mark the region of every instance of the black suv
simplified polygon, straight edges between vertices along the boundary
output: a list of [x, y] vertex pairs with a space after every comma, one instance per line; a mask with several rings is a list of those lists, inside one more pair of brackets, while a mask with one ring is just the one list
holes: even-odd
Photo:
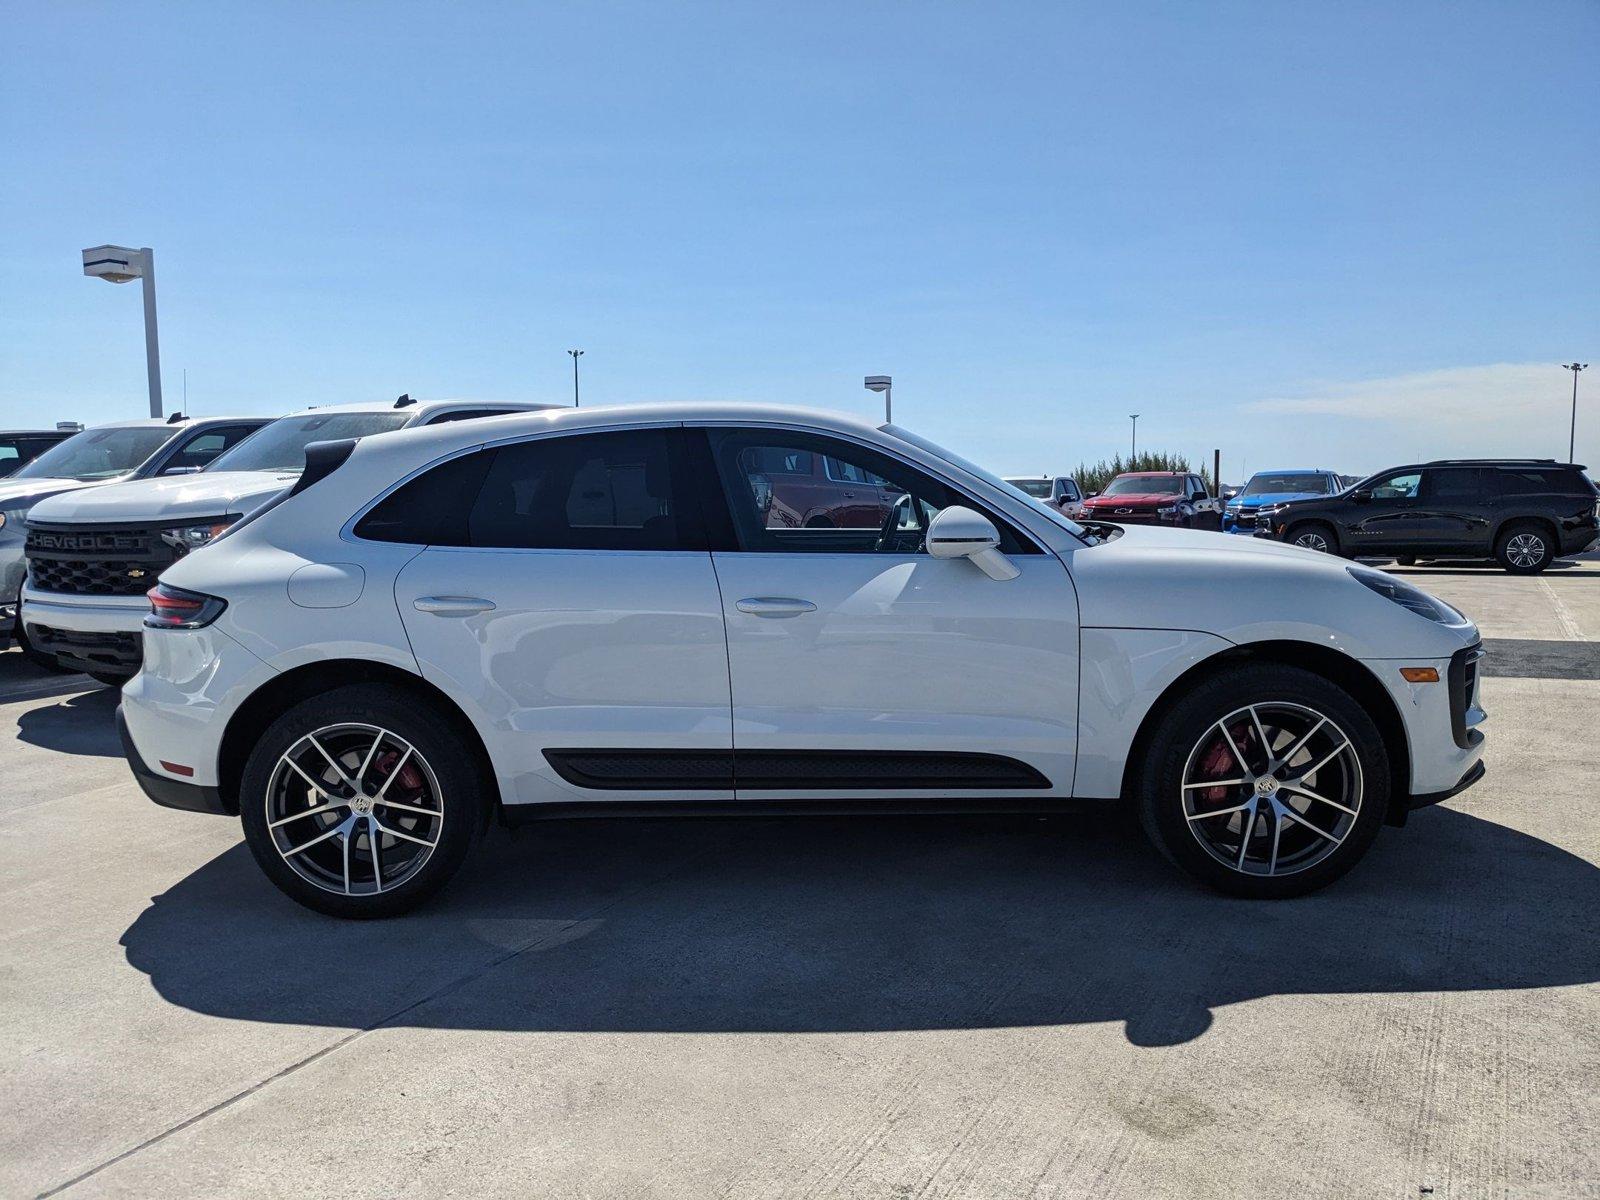
[[1419, 558], [1496, 558], [1509, 573], [1534, 573], [1544, 570], [1556, 557], [1581, 552], [1600, 537], [1600, 494], [1579, 465], [1558, 463], [1552, 459], [1496, 459], [1488, 460], [1442, 460], [1390, 469], [1369, 477], [1337, 495], [1288, 502], [1259, 512], [1257, 534], [1318, 550], [1350, 556], [1392, 556], [1407, 564]]

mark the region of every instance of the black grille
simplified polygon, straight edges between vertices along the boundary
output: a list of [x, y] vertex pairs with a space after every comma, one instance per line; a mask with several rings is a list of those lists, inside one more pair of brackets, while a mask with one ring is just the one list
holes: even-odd
[[160, 572], [178, 557], [176, 550], [161, 539], [158, 529], [147, 526], [101, 526], [37, 525], [30, 523], [26, 545], [30, 586], [38, 590], [76, 595], [141, 595], [154, 585]]
[[28, 627], [29, 639], [35, 648], [47, 654], [56, 655], [62, 664], [82, 670], [131, 675], [137, 672], [142, 660], [142, 641], [138, 633], [71, 631], [30, 623]]
[[1481, 643], [1456, 652], [1451, 658], [1447, 676], [1453, 739], [1460, 748], [1467, 748], [1473, 743], [1466, 722], [1467, 712], [1475, 698], [1480, 664], [1484, 652]]

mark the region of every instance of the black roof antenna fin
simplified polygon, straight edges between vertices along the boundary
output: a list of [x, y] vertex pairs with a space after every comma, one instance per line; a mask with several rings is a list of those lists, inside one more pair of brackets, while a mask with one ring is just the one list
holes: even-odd
[[415, 399], [408, 393], [399, 396], [392, 407], [397, 408], [401, 408], [412, 405], [416, 403]]
[[185, 414], [179, 412], [175, 412], [168, 417], [167, 424], [176, 424], [187, 420]]

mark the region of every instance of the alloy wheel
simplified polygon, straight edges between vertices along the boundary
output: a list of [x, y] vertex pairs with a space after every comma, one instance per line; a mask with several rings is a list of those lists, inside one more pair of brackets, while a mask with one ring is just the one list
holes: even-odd
[[1330, 546], [1326, 537], [1315, 530], [1308, 530], [1297, 535], [1292, 544], [1323, 553], [1330, 553]]
[[290, 746], [275, 764], [265, 799], [268, 832], [280, 857], [297, 875], [321, 889], [344, 895], [377, 895], [402, 885], [420, 871], [438, 844], [444, 821], [442, 794], [435, 773], [415, 747], [391, 731], [367, 724], [349, 723], [323, 727], [306, 734]]
[[1359, 817], [1364, 791], [1360, 761], [1351, 738], [1329, 717], [1307, 706], [1288, 702], [1264, 702], [1241, 707], [1205, 729], [1189, 755], [1182, 778], [1180, 801], [1188, 829], [1207, 853], [1237, 873], [1279, 877], [1303, 871], [1326, 859], [1349, 837]]
[[1537, 566], [1545, 557], [1546, 547], [1544, 541], [1539, 535], [1529, 532], [1522, 532], [1511, 537], [1506, 544], [1506, 556], [1513, 565], [1520, 568], [1531, 568]]

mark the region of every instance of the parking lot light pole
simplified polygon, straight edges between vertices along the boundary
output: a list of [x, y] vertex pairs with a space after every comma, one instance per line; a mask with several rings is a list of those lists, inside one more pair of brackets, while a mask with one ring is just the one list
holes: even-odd
[[1132, 460], [1136, 459], [1137, 449], [1137, 421], [1140, 414], [1130, 414], [1130, 419], [1132, 423], [1132, 439], [1130, 457], [1130, 469], [1134, 465]]
[[1583, 370], [1587, 368], [1589, 364], [1581, 364], [1575, 361], [1568, 364], [1563, 364], [1564, 369], [1572, 370], [1573, 378], [1571, 421], [1569, 432], [1569, 446], [1568, 463], [1573, 462], [1575, 457], [1575, 432], [1578, 374]]
[[892, 423], [892, 377], [884, 374], [879, 376], [865, 376], [864, 385], [867, 390], [883, 394], [885, 401], [885, 424]]
[[125, 283], [137, 278], [142, 280], [144, 322], [150, 415], [156, 418], [162, 417], [162, 401], [154, 277], [153, 250], [148, 247], [137, 249], [107, 245], [82, 250], [83, 273], [87, 276], [101, 278], [117, 284]]
[[578, 360], [585, 352], [580, 349], [570, 349], [566, 351], [572, 356], [574, 389], [574, 408], [579, 407], [579, 377]]

